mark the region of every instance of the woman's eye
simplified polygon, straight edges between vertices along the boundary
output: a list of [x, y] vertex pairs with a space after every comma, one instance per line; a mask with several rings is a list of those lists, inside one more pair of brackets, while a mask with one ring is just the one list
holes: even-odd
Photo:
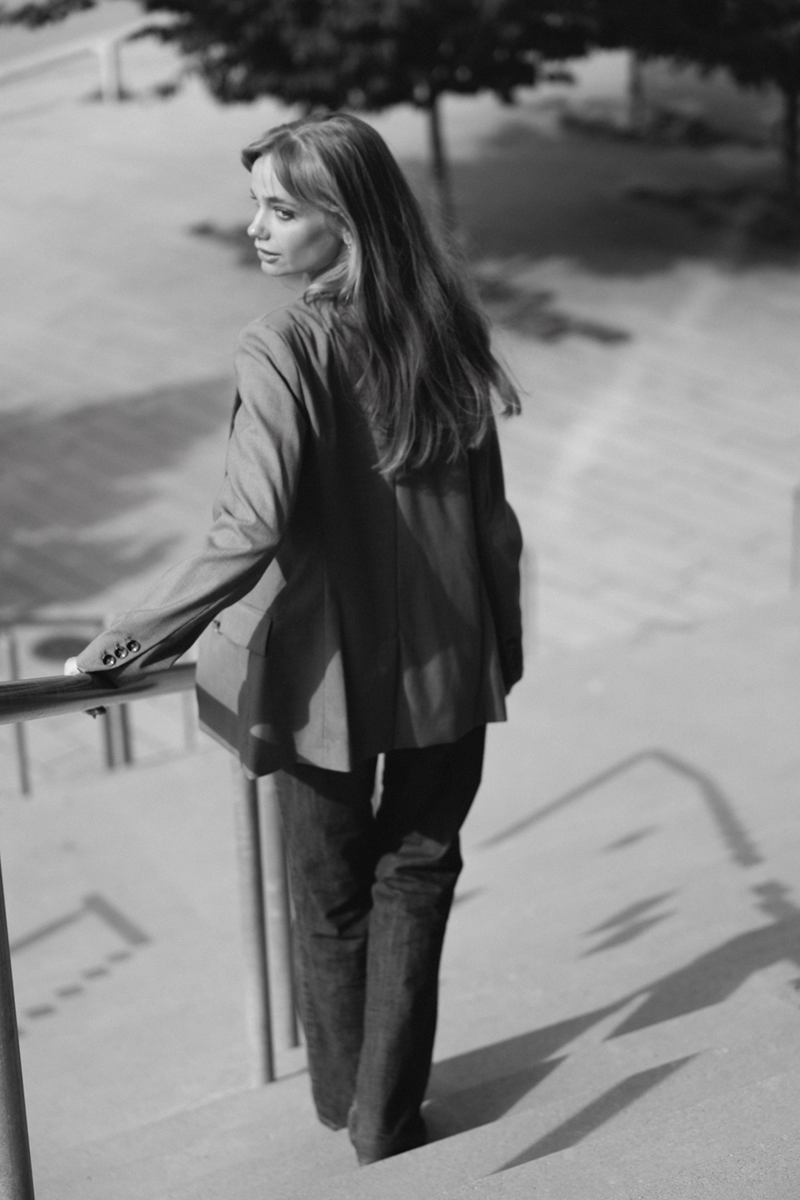
[[276, 208], [275, 207], [274, 211], [277, 217], [282, 220], [287, 220], [292, 218], [294, 214], [291, 210]]

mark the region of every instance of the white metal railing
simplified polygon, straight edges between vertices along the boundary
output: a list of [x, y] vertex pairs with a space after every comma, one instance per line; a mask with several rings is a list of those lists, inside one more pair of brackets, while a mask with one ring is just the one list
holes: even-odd
[[172, 18], [165, 14], [154, 14], [84, 39], [74, 40], [33, 55], [23, 56], [16, 59], [0, 68], [0, 85], [16, 82], [71, 61], [89, 56], [96, 58], [99, 71], [100, 91], [103, 100], [121, 100], [124, 95], [121, 73], [120, 51], [122, 44], [146, 29], [171, 23]]
[[792, 499], [791, 526], [790, 557], [790, 585], [792, 589], [800, 589], [800, 482], [793, 488]]
[[[7, 678], [13, 681], [22, 679], [19, 635], [22, 629], [91, 630], [91, 637], [111, 623], [109, 616], [104, 617], [73, 613], [45, 616], [35, 613], [18, 615], [0, 620], [0, 648], [4, 653]], [[134, 761], [134, 731], [127, 703], [121, 703], [97, 710], [100, 739], [105, 768], [110, 770], [129, 765]], [[19, 788], [22, 795], [32, 795], [33, 780], [24, 719], [14, 723], [13, 738]], [[191, 697], [184, 692], [183, 719], [184, 746], [188, 751], [196, 748], [196, 725]], [[90, 637], [85, 637], [81, 644], [85, 645]], [[67, 657], [66, 653], [61, 655], [62, 660]]]
[[[275, 1044], [284, 1048], [299, 1045], [291, 960], [291, 922], [286, 865], [277, 801], [271, 777], [251, 781], [238, 768], [235, 804], [237, 845], [244, 937], [245, 999], [251, 1048], [251, 1079], [254, 1087], [275, 1080]], [[195, 665], [185, 663], [166, 670], [147, 671], [114, 687], [102, 682], [99, 676], [83, 675], [18, 680], [0, 684], [0, 724], [22, 725], [25, 721], [64, 713], [109, 711], [146, 697], [186, 691], [194, 686]], [[6, 915], [0, 869], [0, 1197], [4, 1200], [33, 1200], [34, 1195]]]

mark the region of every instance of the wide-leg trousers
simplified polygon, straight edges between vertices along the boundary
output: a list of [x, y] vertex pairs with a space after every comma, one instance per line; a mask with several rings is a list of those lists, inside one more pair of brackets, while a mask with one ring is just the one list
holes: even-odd
[[286, 842], [295, 918], [295, 951], [300, 1010], [306, 1039], [313, 1097], [320, 1120], [334, 1129], [347, 1126], [360, 1162], [368, 1163], [414, 1147], [425, 1139], [420, 1110], [429, 1077], [436, 1024], [439, 962], [455, 885], [462, 866], [458, 833], [480, 784], [486, 727], [481, 725], [454, 743], [386, 753], [378, 809], [373, 801], [377, 759], [366, 760], [350, 772], [338, 772], [297, 763], [274, 776]]

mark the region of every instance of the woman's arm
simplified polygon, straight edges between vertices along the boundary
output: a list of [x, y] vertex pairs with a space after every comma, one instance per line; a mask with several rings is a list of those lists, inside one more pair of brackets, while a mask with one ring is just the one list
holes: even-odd
[[295, 497], [308, 422], [297, 365], [282, 336], [257, 322], [247, 327], [239, 339], [235, 360], [238, 395], [228, 447], [224, 482], [213, 508], [213, 522], [200, 553], [165, 572], [138, 606], [119, 616], [76, 657], [81, 672], [129, 672], [157, 665], [170, 666], [195, 640], [215, 615], [250, 591], [274, 557], [287, 526]]

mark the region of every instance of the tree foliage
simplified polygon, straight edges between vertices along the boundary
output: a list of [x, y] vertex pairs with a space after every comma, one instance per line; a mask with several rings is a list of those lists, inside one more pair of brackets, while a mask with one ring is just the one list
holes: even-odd
[[[158, 30], [158, 36], [174, 43], [193, 60], [216, 96], [223, 101], [251, 100], [265, 94], [309, 106], [382, 108], [402, 102], [426, 103], [430, 94], [491, 90], [508, 101], [517, 87], [535, 82], [537, 61], [543, 58], [562, 58], [582, 52], [585, 47], [579, 0], [139, 0], [145, 12], [168, 13], [176, 19], [169, 28]], [[0, 4], [4, 20], [36, 26], [93, 6], [97, 0], [30, 0], [12, 8]]]
[[711, 67], [725, 65], [742, 85], [773, 83], [782, 88], [800, 83], [800, 0], [659, 0], [645, 5], [638, 0], [587, 0], [586, 13], [607, 43], [630, 47], [648, 54], [666, 56]]
[[508, 101], [517, 87], [535, 82], [537, 56], [562, 57], [583, 49], [558, 4], [534, 0], [268, 0], [144, 0], [146, 10], [171, 12], [178, 20], [165, 36], [194, 58], [214, 94], [223, 101], [252, 99], [266, 93], [291, 103], [332, 108], [346, 106], [376, 110], [405, 101], [427, 106], [431, 97], [446, 92], [472, 93], [489, 89]]

